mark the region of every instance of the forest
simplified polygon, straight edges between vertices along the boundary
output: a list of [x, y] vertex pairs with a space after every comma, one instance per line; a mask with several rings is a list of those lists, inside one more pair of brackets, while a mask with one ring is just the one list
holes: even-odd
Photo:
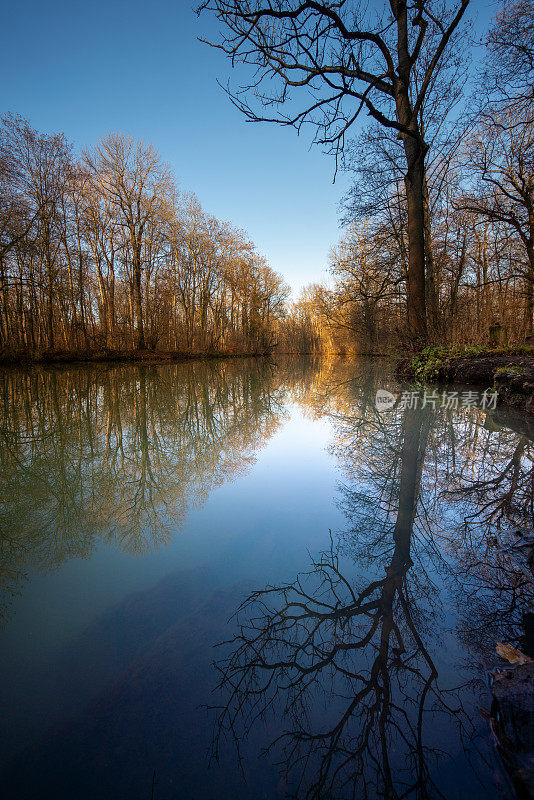
[[216, 352], [263, 353], [272, 349], [275, 323], [282, 315], [289, 288], [258, 253], [245, 233], [205, 212], [194, 194], [180, 194], [170, 168], [152, 146], [120, 134], [111, 134], [77, 159], [65, 136], [39, 133], [22, 117], [9, 114], [2, 119], [1, 139], [0, 254], [0, 340], [2, 349], [12, 354], [97, 353], [161, 350], [194, 353]]
[[[379, 353], [419, 349], [426, 345], [530, 345], [534, 332], [534, 1], [509, 2], [493, 19], [489, 32], [480, 37], [465, 16], [469, 0], [437, 6], [424, 0], [413, 5], [391, 3], [391, 22], [383, 28], [370, 9], [337, 2], [266, 5], [216, 0], [204, 3], [198, 13], [214, 12], [224, 28], [220, 40], [209, 42], [234, 60], [255, 68], [257, 84], [241, 86], [231, 98], [251, 120], [313, 126], [316, 141], [335, 158], [335, 169], [349, 174], [350, 187], [341, 204], [342, 234], [329, 255], [329, 275], [323, 284], [310, 284], [296, 300], [283, 277], [272, 269], [245, 232], [205, 212], [195, 194], [180, 191], [172, 170], [153, 146], [120, 133], [104, 136], [96, 145], [77, 154], [65, 135], [38, 132], [28, 120], [11, 112], [2, 117], [0, 129], [0, 358], [130, 354], [149, 351], [186, 354], [353, 353]], [[279, 88], [252, 90], [274, 80]], [[275, 106], [275, 117], [266, 116], [265, 108]], [[370, 122], [355, 126], [364, 112]]]

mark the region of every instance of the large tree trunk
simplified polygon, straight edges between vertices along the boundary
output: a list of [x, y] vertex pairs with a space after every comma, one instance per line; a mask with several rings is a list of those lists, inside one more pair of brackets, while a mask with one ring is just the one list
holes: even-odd
[[410, 92], [413, 78], [413, 64], [409, 49], [408, 6], [405, 0], [390, 0], [391, 9], [397, 24], [398, 77], [394, 82], [394, 89], [397, 119], [404, 129], [399, 135], [403, 142], [407, 168], [404, 178], [406, 196], [408, 240], [407, 305], [408, 324], [410, 335], [414, 342], [427, 340], [427, 329], [425, 263], [425, 156], [428, 149], [424, 141], [421, 125], [418, 119], [418, 111], [414, 109]]
[[424, 203], [424, 161], [425, 153], [423, 145], [414, 138], [405, 136], [405, 149], [407, 160], [407, 171], [405, 175], [405, 183], [408, 223], [408, 252], [407, 299], [408, 323], [411, 335], [415, 339], [427, 339], [427, 329], [425, 289], [425, 226]]
[[87, 351], [89, 345], [85, 307], [85, 280], [83, 258], [83, 252], [81, 244], [81, 238], [78, 231], [78, 272], [79, 292], [80, 314], [80, 318], [84, 341], [84, 346]]

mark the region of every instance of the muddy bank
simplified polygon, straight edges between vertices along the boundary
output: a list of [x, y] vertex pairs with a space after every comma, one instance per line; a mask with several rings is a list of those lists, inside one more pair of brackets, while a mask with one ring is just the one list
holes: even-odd
[[534, 414], [534, 355], [526, 354], [490, 354], [448, 357], [432, 356], [426, 357], [420, 356], [414, 359], [403, 359], [396, 365], [396, 374], [399, 379], [411, 381], [466, 384], [476, 384], [486, 387], [495, 387], [498, 393], [499, 401], [520, 410]]

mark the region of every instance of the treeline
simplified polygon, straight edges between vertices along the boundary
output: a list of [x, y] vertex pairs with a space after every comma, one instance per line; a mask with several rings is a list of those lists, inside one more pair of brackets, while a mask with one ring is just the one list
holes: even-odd
[[[532, 343], [534, 305], [534, 1], [522, 0], [507, 6], [497, 17], [487, 39], [484, 71], [477, 74], [476, 92], [465, 102], [464, 61], [460, 39], [451, 58], [441, 69], [432, 92], [432, 107], [422, 107], [427, 138], [433, 142], [425, 163], [424, 190], [425, 264], [425, 299], [429, 342], [437, 344], [460, 345]], [[414, 347], [407, 324], [409, 241], [405, 178], [399, 137], [377, 124], [346, 148], [344, 164], [355, 175], [354, 185], [345, 200], [345, 228], [340, 242], [332, 251], [330, 260], [331, 284], [308, 287], [294, 310], [309, 339], [323, 349], [386, 352], [394, 346]], [[463, 115], [447, 124], [449, 114], [457, 115], [462, 101]]]
[[0, 125], [0, 355], [19, 354], [44, 356], [60, 352], [97, 353], [151, 349], [195, 353], [268, 353], [276, 344], [275, 327], [284, 310], [289, 288], [258, 253], [245, 233], [205, 212], [194, 195], [179, 193], [170, 168], [153, 147], [121, 134], [111, 134], [77, 158], [65, 136], [40, 133], [20, 116], [6, 115]]

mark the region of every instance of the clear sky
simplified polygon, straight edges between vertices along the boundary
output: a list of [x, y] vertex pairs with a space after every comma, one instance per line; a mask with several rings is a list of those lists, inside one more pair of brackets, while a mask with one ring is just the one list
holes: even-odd
[[[198, 21], [190, 0], [153, 0], [149, 3], [138, 0], [49, 0], [48, 4], [38, 0], [0, 1], [4, 33], [0, 57], [3, 78], [0, 93], [0, 112], [14, 111], [28, 118], [37, 129], [50, 133], [62, 130], [78, 149], [91, 144], [109, 131], [122, 131], [152, 142], [173, 167], [180, 187], [195, 192], [206, 210], [247, 230], [261, 253], [267, 257], [272, 267], [281, 272], [296, 291], [302, 286], [325, 277], [328, 250], [339, 238], [338, 207], [348, 181], [345, 175], [332, 184], [334, 162], [310, 144], [309, 134], [298, 137], [293, 129], [247, 122], [215, 82], [239, 81], [239, 70], [231, 70], [223, 54], [197, 42], [197, 35], [212, 36], [214, 21], [204, 14]], [[490, 4], [478, 4], [484, 18]]]

